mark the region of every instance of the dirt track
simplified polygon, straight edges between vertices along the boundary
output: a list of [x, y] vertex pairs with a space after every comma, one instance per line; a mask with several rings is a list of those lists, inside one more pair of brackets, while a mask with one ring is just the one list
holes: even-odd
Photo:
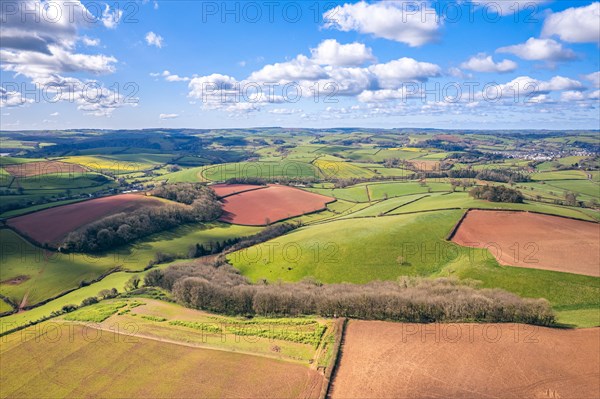
[[76, 229], [106, 216], [149, 206], [160, 206], [165, 203], [159, 199], [137, 194], [123, 194], [115, 196], [104, 197], [82, 202], [56, 207], [9, 219], [6, 223], [39, 243], [58, 244], [67, 234]]
[[346, 335], [338, 371], [333, 382], [332, 398], [579, 398], [600, 398], [600, 329], [561, 330], [515, 324], [413, 324], [384, 322], [350, 321]]
[[500, 264], [507, 265], [566, 272], [600, 277], [600, 224], [553, 216], [522, 212], [490, 211], [473, 210], [468, 213], [451, 241], [460, 245], [479, 248], [487, 247]]
[[333, 198], [282, 185], [270, 185], [266, 188], [244, 192], [223, 198], [223, 207], [224, 213], [220, 220], [235, 224], [258, 226], [316, 211], [326, 209], [326, 204], [334, 200]]

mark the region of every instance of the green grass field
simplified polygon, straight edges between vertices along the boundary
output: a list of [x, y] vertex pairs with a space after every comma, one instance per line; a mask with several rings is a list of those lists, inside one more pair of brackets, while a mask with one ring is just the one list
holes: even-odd
[[559, 181], [555, 181], [547, 182], [547, 185], [556, 188], [556, 191], [567, 191], [577, 193], [593, 198], [600, 199], [600, 184], [592, 181], [586, 180], [561, 180]]
[[448, 192], [452, 189], [449, 183], [428, 181], [424, 183], [414, 182], [403, 182], [381, 183], [372, 183], [368, 185], [370, 196], [372, 200], [378, 200], [393, 197], [416, 194], [434, 192]]
[[5, 165], [18, 164], [27, 163], [31, 162], [44, 161], [44, 159], [32, 158], [25, 158], [11, 157], [5, 156], [7, 157], [0, 157], [0, 165]]
[[263, 178], [267, 179], [284, 177], [285, 178], [295, 178], [308, 177], [316, 178], [320, 177], [320, 173], [318, 169], [309, 163], [293, 160], [285, 160], [281, 161], [257, 162], [246, 162], [222, 164], [202, 168], [201, 175], [204, 179], [212, 181], [222, 181], [233, 178]]
[[366, 186], [364, 183], [359, 185], [338, 189], [330, 188], [312, 188], [306, 189], [309, 191], [351, 202], [368, 202], [369, 198]]
[[373, 217], [382, 215], [400, 208], [408, 203], [418, 200], [422, 198], [428, 194], [415, 194], [411, 195], [407, 195], [399, 197], [392, 198], [385, 200], [379, 202], [366, 208], [353, 213], [352, 213], [344, 218], [370, 217]]
[[369, 178], [374, 176], [374, 172], [350, 163], [342, 161], [333, 161], [325, 159], [316, 159], [313, 163], [320, 171], [322, 176], [329, 179], [336, 178], [336, 179], [355, 178]]
[[503, 209], [526, 210], [550, 214], [554, 215], [571, 217], [586, 220], [600, 220], [599, 212], [588, 210], [594, 213], [583, 212], [578, 208], [573, 208], [554, 205], [536, 202], [529, 202], [521, 204], [501, 203], [497, 203], [474, 199], [464, 192], [457, 192], [448, 194], [433, 194], [427, 197], [402, 207], [390, 214], [401, 214], [415, 212], [423, 212], [435, 210], [455, 208], [466, 209], [472, 208], [493, 209]]
[[8, 312], [9, 311], [13, 310], [13, 308], [11, 305], [0, 299], [0, 313]]
[[348, 219], [319, 224], [298, 230], [260, 245], [228, 255], [228, 259], [246, 275], [253, 280], [264, 278], [270, 281], [281, 279], [285, 281], [297, 281], [309, 275], [326, 283], [341, 282], [363, 283], [375, 280], [392, 280], [402, 275], [420, 275], [425, 276], [437, 271], [447, 262], [442, 259], [411, 259], [411, 265], [399, 265], [398, 256], [408, 256], [407, 252], [422, 243], [427, 243], [430, 247], [444, 244], [443, 239], [460, 217], [461, 211], [431, 212], [426, 214], [373, 218], [366, 222], [362, 219]]
[[567, 170], [563, 171], [552, 171], [539, 173], [535, 173], [531, 175], [531, 179], [535, 181], [560, 180], [586, 180], [587, 176], [586, 172], [579, 170]]
[[570, 326], [574, 326], [582, 328], [600, 327], [600, 309], [596, 306], [588, 309], [566, 310], [557, 311], [557, 316], [558, 322]]
[[198, 182], [203, 182], [208, 181], [202, 177], [201, 173], [205, 167], [196, 167], [192, 168], [186, 169], [180, 171], [164, 174], [154, 179], [160, 181], [166, 181], [170, 183]]
[[[63, 254], [45, 251], [33, 246], [9, 229], [0, 229], [0, 237], [3, 244], [3, 266], [0, 272], [0, 292], [19, 304], [25, 297], [28, 304], [34, 304], [80, 285], [81, 281], [90, 281], [116, 267], [131, 270], [142, 270], [154, 257], [157, 252], [179, 255], [186, 258], [190, 245], [226, 240], [224, 239], [250, 235], [261, 230], [256, 227], [236, 226], [219, 223], [215, 223], [206, 226], [186, 225], [174, 230], [162, 232], [107, 253], [92, 256], [83, 254]], [[20, 276], [26, 276], [26, 280], [18, 284], [5, 282]]]
[[[116, 266], [118, 262], [105, 259], [95, 259], [86, 255], [62, 254], [48, 252], [33, 246], [9, 229], [1, 229], [0, 234], [0, 240], [3, 244], [2, 257], [3, 263], [0, 273], [0, 292], [15, 302], [20, 303], [25, 300], [26, 304], [34, 304], [59, 294], [69, 289], [78, 287], [81, 281], [91, 281]], [[12, 282], [16, 279], [22, 282]]]
[[22, 187], [27, 192], [34, 190], [58, 190], [91, 188], [105, 185], [110, 186], [113, 182], [107, 178], [96, 173], [80, 173], [74, 174], [60, 173], [49, 174], [38, 176], [16, 178], [10, 188]]
[[[44, 318], [50, 317], [53, 312], [58, 312], [66, 305], [79, 305], [85, 299], [91, 297], [96, 297], [100, 291], [115, 288], [120, 292], [124, 292], [125, 285], [133, 276], [137, 276], [142, 279], [150, 271], [142, 271], [137, 273], [121, 272], [112, 273], [100, 281], [78, 289], [45, 304], [30, 310], [10, 315], [6, 317], [0, 318], [0, 324], [4, 332], [26, 324], [37, 321]], [[154, 267], [162, 270], [171, 264], [162, 264]]]

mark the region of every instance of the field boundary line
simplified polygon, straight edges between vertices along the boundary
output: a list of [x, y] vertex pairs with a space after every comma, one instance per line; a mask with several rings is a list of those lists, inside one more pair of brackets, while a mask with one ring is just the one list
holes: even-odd
[[[258, 190], [267, 188], [270, 186], [266, 185], [265, 186], [255, 187], [257, 188], [252, 188], [247, 190], [236, 192], [222, 196], [218, 197], [221, 199], [223, 199], [232, 196], [238, 195], [244, 193]], [[212, 185], [208, 185], [209, 189], [211, 186]]]
[[350, 321], [345, 317], [340, 324], [340, 330], [339, 341], [337, 338], [334, 345], [334, 351], [331, 363], [331, 367], [326, 371], [325, 378], [325, 389], [323, 389], [320, 399], [325, 399], [329, 398], [332, 392], [332, 388], [333, 382], [336, 376], [343, 351], [343, 347], [347, 329], [347, 325]]
[[[425, 195], [410, 201], [401, 205], [395, 207], [383, 213], [384, 216], [404, 206], [411, 204], [420, 200], [427, 197], [428, 197], [432, 196], [428, 194], [426, 195]], [[395, 198], [399, 198], [401, 197], [397, 197]]]
[[466, 217], [470, 210], [467, 210], [455, 224], [449, 233], [446, 237], [446, 241], [451, 241], [457, 232], [460, 226]]

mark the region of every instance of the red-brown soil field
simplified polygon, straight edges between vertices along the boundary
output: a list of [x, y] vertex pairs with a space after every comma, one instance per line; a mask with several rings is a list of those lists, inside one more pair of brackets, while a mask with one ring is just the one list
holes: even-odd
[[31, 162], [19, 164], [7, 165], [3, 167], [7, 172], [16, 177], [28, 177], [49, 174], [64, 174], [83, 173], [87, 171], [85, 168], [80, 165], [55, 161], [42, 161], [40, 162]]
[[107, 216], [121, 212], [126, 212], [145, 207], [161, 206], [166, 202], [162, 200], [140, 194], [122, 194], [113, 196], [99, 198], [72, 204], [51, 208], [25, 215], [9, 219], [7, 225], [16, 229], [24, 235], [42, 244], [47, 243], [53, 245], [57, 244], [71, 232], [83, 226]]
[[335, 200], [333, 198], [282, 185], [270, 185], [266, 188], [244, 192], [223, 198], [223, 215], [220, 220], [234, 224], [257, 226], [263, 225], [292, 217], [325, 209], [326, 204]]
[[253, 190], [262, 189], [266, 188], [268, 186], [263, 186], [244, 184], [216, 184], [208, 186], [221, 198], [240, 193]]
[[336, 375], [333, 381], [331, 398], [579, 398], [600, 398], [600, 328], [571, 330], [554, 329], [518, 324], [416, 324], [353, 320], [348, 325]]
[[600, 277], [600, 223], [580, 221], [566, 218], [525, 212], [491, 211], [471, 210], [466, 216], [452, 239], [455, 243], [465, 246], [482, 248], [486, 246], [500, 264], [523, 267], [573, 273]]

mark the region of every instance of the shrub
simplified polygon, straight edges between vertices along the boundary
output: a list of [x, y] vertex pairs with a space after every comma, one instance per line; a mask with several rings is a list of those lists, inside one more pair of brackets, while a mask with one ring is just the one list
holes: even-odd
[[98, 297], [89, 297], [85, 299], [84, 299], [81, 304], [82, 307], [91, 305], [95, 304], [99, 302], [97, 298]]

